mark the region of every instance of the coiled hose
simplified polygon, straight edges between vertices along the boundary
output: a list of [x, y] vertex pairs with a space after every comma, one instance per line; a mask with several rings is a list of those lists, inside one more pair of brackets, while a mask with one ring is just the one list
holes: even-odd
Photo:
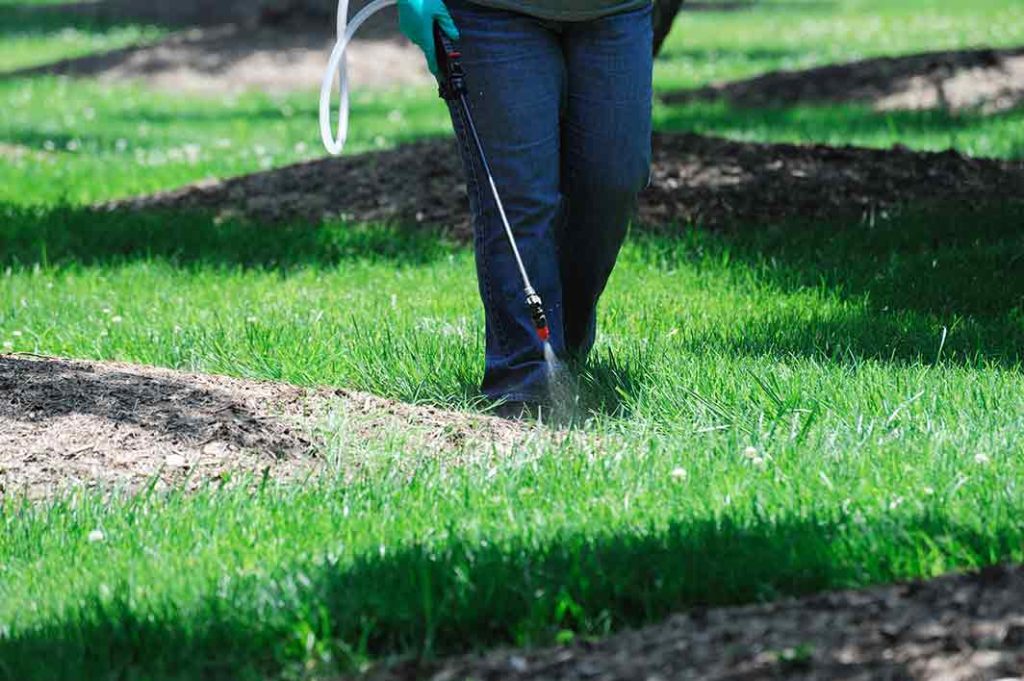
[[[321, 137], [326, 150], [333, 155], [341, 155], [347, 139], [349, 114], [349, 87], [347, 70], [346, 51], [352, 38], [366, 20], [379, 11], [389, 6], [397, 4], [397, 0], [375, 0], [358, 12], [349, 23], [348, 18], [348, 0], [339, 0], [337, 20], [337, 31], [338, 39], [332, 51], [322, 82], [320, 94], [319, 119]], [[331, 97], [336, 73], [339, 85], [339, 100], [337, 130], [337, 137], [332, 133], [331, 108]]]

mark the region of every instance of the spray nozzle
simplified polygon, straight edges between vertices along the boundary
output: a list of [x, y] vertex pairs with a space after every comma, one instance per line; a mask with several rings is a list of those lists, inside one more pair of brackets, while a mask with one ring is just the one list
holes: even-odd
[[550, 335], [548, 325], [541, 298], [534, 290], [528, 288], [526, 302], [530, 310], [531, 317], [538, 336], [541, 341], [548, 342]]

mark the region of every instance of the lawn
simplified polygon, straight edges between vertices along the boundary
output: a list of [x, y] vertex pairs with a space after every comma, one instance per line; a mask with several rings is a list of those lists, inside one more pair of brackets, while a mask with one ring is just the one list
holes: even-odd
[[[790, 224], [715, 234], [682, 225], [653, 234], [636, 227], [601, 308], [603, 330], [593, 361], [580, 370], [581, 407], [591, 419], [571, 433], [531, 432], [511, 453], [425, 450], [410, 431], [366, 434], [358, 415], [339, 409], [322, 423], [324, 471], [308, 483], [105, 498], [88, 491], [41, 503], [5, 496], [0, 505], [0, 679], [320, 678], [392, 655], [435, 654], [505, 643], [534, 644], [594, 636], [684, 609], [889, 581], [1024, 559], [1024, 239], [1020, 204], [903, 209], [866, 223]], [[176, 186], [190, 180], [248, 172], [318, 155], [312, 94], [215, 100], [152, 94], [141, 88], [33, 76], [0, 82], [0, 138], [23, 149], [0, 164], [0, 345], [7, 350], [136, 362], [296, 383], [356, 388], [411, 402], [473, 411], [482, 361], [482, 322], [469, 250], [412, 228], [333, 222], [269, 226], [192, 214], [87, 212], [88, 202]], [[849, 2], [789, 3], [743, 11], [687, 13], [657, 69], [660, 90], [867, 55], [982, 44], [1024, 44], [1024, 22], [1012, 2]], [[1020, 158], [1024, 119], [1019, 108], [998, 116], [878, 113], [853, 107], [733, 111], [721, 104], [659, 108], [661, 130], [699, 130], [743, 138], [959, 149], [966, 153]], [[354, 151], [445, 133], [444, 110], [431, 92], [355, 94]], [[3, 37], [4, 54], [18, 54], [17, 38]]]
[[61, 59], [69, 59], [105, 51], [154, 42], [167, 33], [167, 28], [151, 25], [105, 20], [48, 7], [59, 3], [49, 0], [0, 0], [0, 73], [40, 66]]

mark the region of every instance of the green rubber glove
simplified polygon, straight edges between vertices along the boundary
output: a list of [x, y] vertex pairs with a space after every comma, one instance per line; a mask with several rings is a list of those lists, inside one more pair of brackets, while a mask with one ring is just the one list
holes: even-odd
[[458, 30], [443, 1], [444, 0], [398, 0], [399, 26], [402, 33], [419, 47], [425, 54], [430, 71], [436, 76], [437, 72], [433, 28], [433, 23], [437, 21], [444, 33], [453, 40], [457, 40], [459, 36]]

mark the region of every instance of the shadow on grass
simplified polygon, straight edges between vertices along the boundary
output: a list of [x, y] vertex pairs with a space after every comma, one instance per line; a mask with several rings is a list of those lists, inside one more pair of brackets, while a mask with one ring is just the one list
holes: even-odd
[[965, 141], [971, 142], [971, 135], [990, 127], [997, 128], [992, 134], [999, 134], [999, 126], [1006, 127], [1006, 139], [991, 140], [992, 148], [981, 151], [985, 155], [1011, 159], [1024, 158], [1024, 144], [1010, 133], [1010, 128], [1024, 117], [1024, 107], [1011, 108], [997, 113], [985, 113], [969, 110], [954, 112], [943, 109], [931, 109], [916, 111], [876, 111], [865, 105], [855, 104], [743, 107], [733, 106], [725, 102], [691, 102], [668, 107], [657, 114], [656, 125], [659, 130], [693, 132], [711, 134], [753, 134], [763, 141], [782, 141], [880, 145], [888, 146], [896, 141], [920, 139], [911, 143], [916, 147], [935, 148], [947, 147], [959, 135], [966, 135]]
[[[678, 610], [749, 602], [930, 574], [941, 567], [976, 567], [1020, 556], [1021, 532], [1006, 526], [977, 531], [944, 517], [904, 514], [874, 516], [862, 525], [833, 518], [769, 519], [755, 515], [748, 519], [695, 520], [597, 535], [565, 534], [526, 543], [460, 536], [437, 544], [416, 544], [381, 554], [372, 550], [349, 565], [325, 561], [267, 569], [264, 577], [228, 581], [210, 574], [197, 604], [186, 607], [140, 602], [129, 581], [112, 575], [105, 594], [83, 593], [79, 602], [34, 628], [8, 630], [0, 640], [0, 676], [7, 679], [219, 678], [269, 678], [328, 653], [333, 660], [348, 661], [393, 655], [434, 656], [505, 643], [536, 644], [551, 642], [561, 630], [592, 636], [659, 620]], [[889, 543], [899, 536], [899, 552]]]
[[[783, 291], [811, 290], [859, 303], [836, 311], [818, 312], [814, 307], [754, 320], [741, 336], [730, 332], [699, 339], [694, 351], [726, 345], [742, 354], [794, 354], [841, 361], [845, 360], [993, 362], [1010, 367], [1020, 366], [1024, 345], [1024, 204], [909, 209], [853, 220], [816, 223], [798, 222], [717, 232], [663, 227], [641, 229], [634, 242], [642, 257], [665, 268], [737, 265], [741, 277], [745, 271]], [[330, 266], [357, 260], [383, 261], [402, 266], [427, 265], [459, 249], [427, 228], [348, 224], [340, 222], [263, 225], [244, 220], [220, 221], [202, 213], [153, 210], [100, 212], [72, 207], [43, 208], [0, 207], [0, 266], [92, 266], [158, 258], [183, 266], [218, 266], [287, 269], [309, 265]], [[580, 371], [584, 406], [600, 413], [624, 415], [631, 398], [643, 391], [645, 359], [641, 357], [598, 355]]]
[[163, 259], [179, 265], [217, 265], [284, 269], [306, 265], [331, 266], [351, 260], [389, 261], [399, 265], [424, 265], [450, 254], [454, 247], [436, 234], [421, 229], [376, 225], [351, 225], [343, 222], [303, 223], [297, 221], [280, 225], [263, 225], [244, 219], [221, 220], [199, 211], [152, 210], [142, 211], [106, 211], [66, 206], [35, 208], [0, 204], [0, 266], [65, 266], [117, 264], [136, 260]]
[[[643, 235], [638, 245], [646, 257], [667, 267], [734, 262], [753, 272], [759, 280], [786, 291], [814, 290], [863, 303], [825, 316], [800, 310], [755, 324], [736, 341], [737, 334], [728, 334], [735, 351], [747, 354], [800, 354], [854, 362], [864, 359], [936, 362], [939, 358], [971, 364], [986, 361], [1019, 368], [1024, 351], [1024, 203], [1008, 203], [1004, 205], [935, 207], [925, 210], [908, 209], [843, 223], [792, 223], [757, 229], [737, 229], [713, 234], [698, 230], [677, 232], [674, 240]], [[722, 339], [708, 338], [708, 345], [720, 347]]]
[[101, 15], [87, 10], [94, 3], [77, 3], [68, 5], [38, 4], [0, 4], [0, 39], [5, 38], [30, 35], [37, 36], [53, 36], [67, 30], [89, 33], [102, 33], [114, 28], [139, 24], [129, 18], [120, 19]]

